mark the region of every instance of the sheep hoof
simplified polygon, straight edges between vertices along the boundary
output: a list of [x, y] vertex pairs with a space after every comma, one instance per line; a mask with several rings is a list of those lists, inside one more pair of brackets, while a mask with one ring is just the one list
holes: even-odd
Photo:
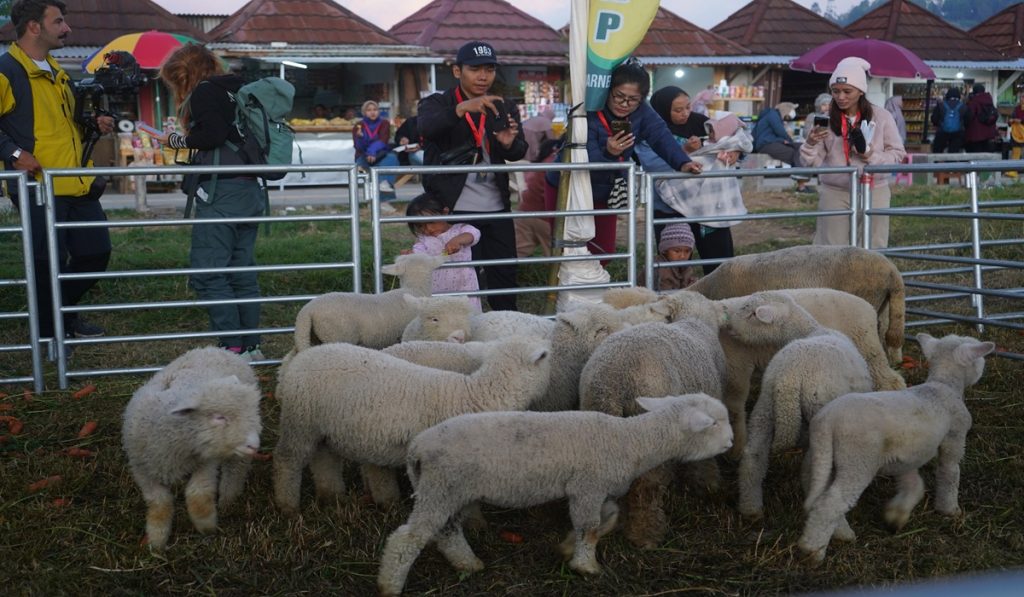
[[895, 507], [890, 507], [885, 509], [885, 520], [892, 530], [897, 531], [903, 528], [908, 521], [911, 513], [904, 509]]
[[474, 556], [473, 558], [469, 559], [460, 560], [456, 562], [451, 562], [454, 568], [459, 572], [469, 574], [481, 571], [485, 567], [483, 562], [478, 558]]
[[569, 531], [563, 541], [558, 546], [559, 551], [565, 560], [569, 560], [573, 555], [575, 551], [575, 535], [574, 531]]
[[956, 506], [951, 509], [944, 509], [936, 508], [936, 511], [940, 514], [947, 517], [959, 518], [963, 515], [963, 511], [960, 507]]
[[810, 568], [818, 567], [824, 560], [827, 546], [823, 546], [819, 548], [812, 548], [799, 543], [798, 547], [804, 556], [801, 563]]
[[844, 518], [840, 522], [834, 531], [832, 537], [833, 539], [845, 542], [854, 542], [856, 539], [856, 534], [849, 525], [848, 521]]
[[744, 521], [750, 523], [756, 523], [761, 522], [764, 518], [764, 514], [763, 509], [746, 508], [740, 507], [740, 513]]
[[595, 560], [592, 559], [581, 561], [574, 560], [570, 561], [569, 565], [571, 569], [580, 574], [585, 575], [597, 575], [601, 573], [601, 569]]

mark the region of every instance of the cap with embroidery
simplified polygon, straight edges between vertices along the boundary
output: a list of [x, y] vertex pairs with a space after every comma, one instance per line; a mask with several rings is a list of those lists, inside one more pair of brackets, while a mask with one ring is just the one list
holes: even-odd
[[492, 45], [481, 41], [473, 41], [463, 45], [458, 51], [456, 58], [456, 64], [475, 66], [473, 65], [498, 64], [497, 55]]

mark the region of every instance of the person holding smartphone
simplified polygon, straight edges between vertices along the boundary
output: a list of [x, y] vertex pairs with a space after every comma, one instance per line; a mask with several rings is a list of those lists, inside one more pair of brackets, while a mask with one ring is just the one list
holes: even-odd
[[[816, 127], [801, 148], [800, 155], [802, 162], [809, 167], [857, 166], [901, 163], [907, 154], [892, 115], [882, 107], [871, 103], [866, 99], [868, 62], [858, 57], [849, 57], [840, 61], [830, 79], [830, 86], [832, 98], [828, 126]], [[850, 209], [850, 176], [846, 174], [820, 174], [819, 210]], [[850, 243], [850, 217], [844, 216], [818, 217], [813, 243], [825, 245], [845, 245]], [[874, 174], [872, 184], [872, 208], [890, 207], [889, 174]], [[883, 248], [888, 246], [889, 218], [885, 216], [873, 216], [871, 220], [870, 248]]]
[[[673, 136], [666, 123], [646, 101], [650, 88], [650, 78], [640, 63], [632, 58], [612, 70], [610, 90], [604, 108], [587, 114], [588, 130], [587, 150], [590, 163], [624, 162], [633, 158], [635, 145], [643, 140], [672, 170], [700, 174], [702, 166], [692, 161]], [[598, 216], [594, 218], [595, 236], [589, 246], [593, 254], [615, 253], [615, 244], [617, 216]], [[590, 172], [594, 209], [606, 209], [616, 179], [626, 176], [626, 171], [602, 170]]]

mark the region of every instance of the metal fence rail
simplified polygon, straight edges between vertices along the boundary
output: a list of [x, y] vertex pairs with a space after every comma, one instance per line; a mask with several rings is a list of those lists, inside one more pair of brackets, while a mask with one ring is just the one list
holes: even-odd
[[[26, 171], [0, 171], [0, 182], [6, 183], [9, 190], [12, 185], [17, 186], [19, 226], [7, 227], [0, 227], [0, 234], [15, 234], [21, 236], [24, 278], [0, 279], [0, 287], [9, 288], [23, 287], [27, 305], [26, 311], [16, 311], [0, 313], [0, 321], [4, 322], [22, 320], [27, 320], [29, 329], [28, 343], [0, 344], [0, 354], [28, 352], [30, 357], [32, 376], [9, 375], [4, 369], [0, 369], [0, 385], [9, 384], [32, 383], [34, 392], [43, 392], [42, 354], [39, 339], [39, 329], [35, 277], [35, 262], [33, 258], [33, 244], [29, 214], [30, 188]], [[36, 185], [32, 184], [31, 189], [36, 191]]]

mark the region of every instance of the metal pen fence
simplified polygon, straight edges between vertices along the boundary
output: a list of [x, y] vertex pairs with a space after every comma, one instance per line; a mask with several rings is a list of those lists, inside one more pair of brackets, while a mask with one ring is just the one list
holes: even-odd
[[22, 278], [0, 279], [0, 288], [23, 288], [27, 307], [25, 311], [0, 312], [0, 321], [7, 322], [22, 320], [27, 320], [29, 331], [28, 343], [0, 344], [0, 354], [30, 353], [32, 376], [9, 375], [0, 368], [0, 385], [9, 384], [32, 383], [35, 392], [43, 392], [42, 361], [42, 352], [39, 340], [39, 321], [37, 311], [35, 276], [35, 262], [31, 257], [33, 250], [32, 232], [29, 217], [30, 188], [35, 191], [36, 184], [29, 185], [27, 173], [22, 171], [0, 171], [0, 180], [8, 185], [9, 192], [12, 185], [17, 186], [19, 225], [0, 228], [0, 234], [20, 235], [23, 259]]

